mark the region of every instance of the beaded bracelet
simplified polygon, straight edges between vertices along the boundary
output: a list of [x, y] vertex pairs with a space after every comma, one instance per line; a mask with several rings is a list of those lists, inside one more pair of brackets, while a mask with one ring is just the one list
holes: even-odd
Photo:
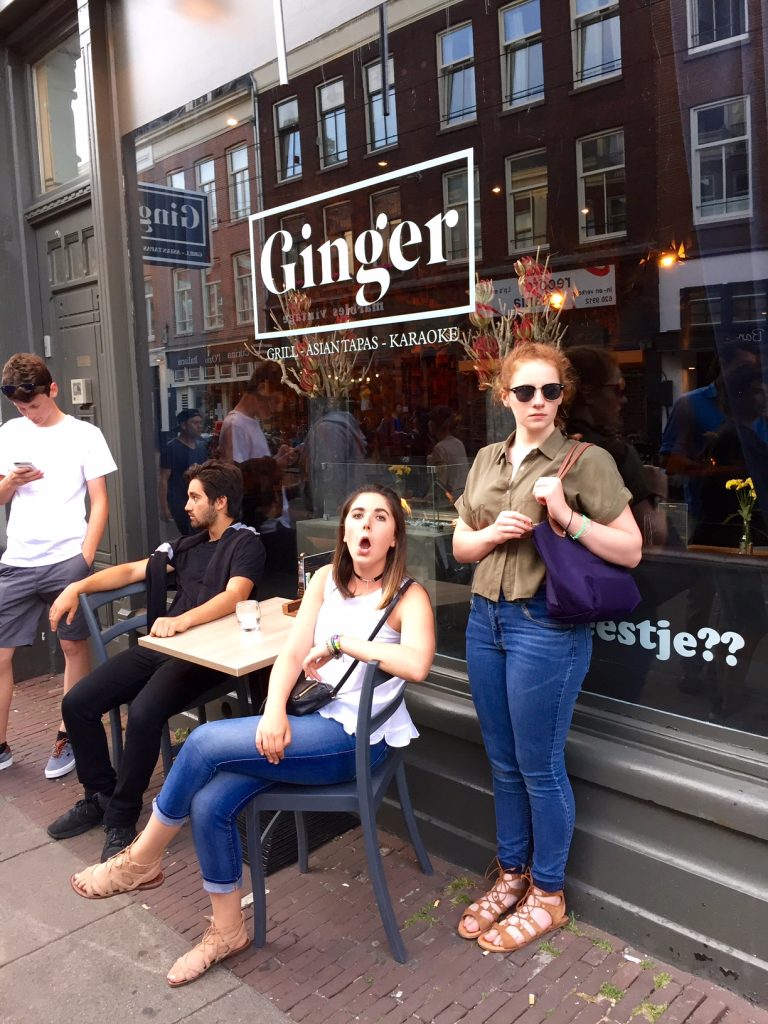
[[328, 643], [332, 651], [332, 656], [337, 659], [342, 656], [342, 652], [340, 642], [340, 637], [338, 634], [334, 634], [330, 639]]
[[575, 541], [577, 540], [590, 529], [592, 524], [590, 519], [582, 513], [580, 513], [582, 517], [582, 523], [580, 528], [576, 534], [571, 535], [571, 539]]

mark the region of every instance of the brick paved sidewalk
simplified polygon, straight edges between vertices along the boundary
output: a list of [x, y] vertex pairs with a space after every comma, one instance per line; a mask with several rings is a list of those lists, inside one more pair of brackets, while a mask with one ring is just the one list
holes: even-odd
[[[479, 890], [482, 881], [435, 857], [435, 876], [423, 877], [408, 846], [397, 838], [381, 832], [388, 881], [411, 960], [404, 966], [392, 960], [368, 880], [361, 834], [356, 829], [312, 854], [310, 874], [303, 876], [292, 866], [268, 877], [268, 944], [263, 950], [251, 950], [227, 962], [230, 969], [297, 1022], [395, 1024], [413, 1019], [428, 1024], [543, 1024], [599, 1024], [602, 1020], [623, 1024], [768, 1024], [768, 1013], [729, 992], [625, 946], [622, 940], [579, 922], [511, 956], [484, 954], [476, 944], [459, 939], [454, 930], [462, 902]], [[28, 681], [16, 687], [10, 737], [15, 765], [0, 775], [0, 793], [37, 825], [44, 826], [82, 795], [74, 775], [55, 781], [44, 780], [43, 769], [57, 726], [61, 687], [59, 678]], [[171, 846], [165, 887], [132, 898], [193, 942], [198, 941], [209, 905], [201, 886], [188, 829]], [[98, 858], [103, 837], [99, 830], [66, 842], [69, 849], [88, 863]], [[150, 797], [163, 781], [156, 772]], [[62, 878], [62, 902], [67, 881]]]

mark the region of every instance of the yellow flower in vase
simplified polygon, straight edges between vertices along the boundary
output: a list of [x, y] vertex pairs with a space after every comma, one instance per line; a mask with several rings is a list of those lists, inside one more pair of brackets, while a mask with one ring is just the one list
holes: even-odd
[[403, 500], [405, 494], [405, 479], [411, 472], [411, 467], [403, 464], [393, 464], [388, 467], [388, 472], [394, 477], [394, 488]]
[[753, 513], [757, 499], [757, 495], [752, 478], [750, 477], [744, 479], [736, 478], [728, 480], [725, 485], [726, 489], [735, 491], [738, 504], [738, 510], [726, 517], [726, 522], [738, 516], [742, 519], [742, 534], [739, 544], [740, 553], [752, 554], [753, 545], [751, 523]]

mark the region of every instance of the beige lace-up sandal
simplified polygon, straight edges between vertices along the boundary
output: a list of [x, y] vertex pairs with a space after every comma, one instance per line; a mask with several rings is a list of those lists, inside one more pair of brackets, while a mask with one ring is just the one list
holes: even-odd
[[204, 934], [200, 943], [176, 961], [167, 976], [167, 982], [172, 987], [179, 987], [193, 982], [215, 964], [247, 948], [250, 942], [242, 915], [239, 924], [228, 930], [219, 930], [213, 922]]
[[[518, 904], [515, 912], [504, 917], [476, 939], [483, 950], [493, 952], [510, 952], [524, 947], [533, 941], [568, 924], [569, 918], [567, 914], [563, 890], [549, 893], [531, 885], [526, 895]], [[488, 937], [495, 932], [494, 939]]]
[[[497, 858], [496, 862], [497, 876], [491, 889], [481, 899], [464, 909], [457, 930], [460, 937], [469, 940], [476, 940], [493, 926], [501, 916], [514, 909], [528, 890], [530, 883], [528, 872], [520, 873], [503, 870]], [[468, 919], [474, 921], [478, 927], [473, 931], [468, 930], [465, 923]]]
[[132, 891], [154, 889], [163, 884], [165, 877], [161, 867], [161, 857], [148, 864], [140, 864], [134, 860], [132, 851], [137, 839], [129, 846], [103, 863], [96, 864], [71, 876], [70, 883], [73, 890], [85, 899], [104, 899], [115, 895]]

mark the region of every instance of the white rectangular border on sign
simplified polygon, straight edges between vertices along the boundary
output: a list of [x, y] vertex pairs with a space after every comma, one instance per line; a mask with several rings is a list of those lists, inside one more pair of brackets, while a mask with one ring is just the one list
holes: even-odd
[[[378, 175], [345, 186], [249, 215], [250, 250], [252, 265], [252, 282], [255, 335], [255, 340], [269, 340], [278, 337], [303, 336], [333, 331], [359, 329], [374, 325], [431, 319], [474, 312], [476, 303], [475, 280], [476, 269], [474, 240], [475, 234], [474, 150], [470, 148], [435, 158], [397, 170]], [[257, 287], [257, 266], [255, 232], [257, 222], [267, 217], [282, 214], [370, 187], [378, 189], [383, 184], [437, 167], [462, 161], [466, 161], [467, 179], [467, 198], [468, 276], [467, 289], [468, 301], [463, 305], [384, 317], [372, 317], [367, 319], [287, 330], [267, 330], [267, 324], [261, 331], [260, 318], [261, 312]]]

